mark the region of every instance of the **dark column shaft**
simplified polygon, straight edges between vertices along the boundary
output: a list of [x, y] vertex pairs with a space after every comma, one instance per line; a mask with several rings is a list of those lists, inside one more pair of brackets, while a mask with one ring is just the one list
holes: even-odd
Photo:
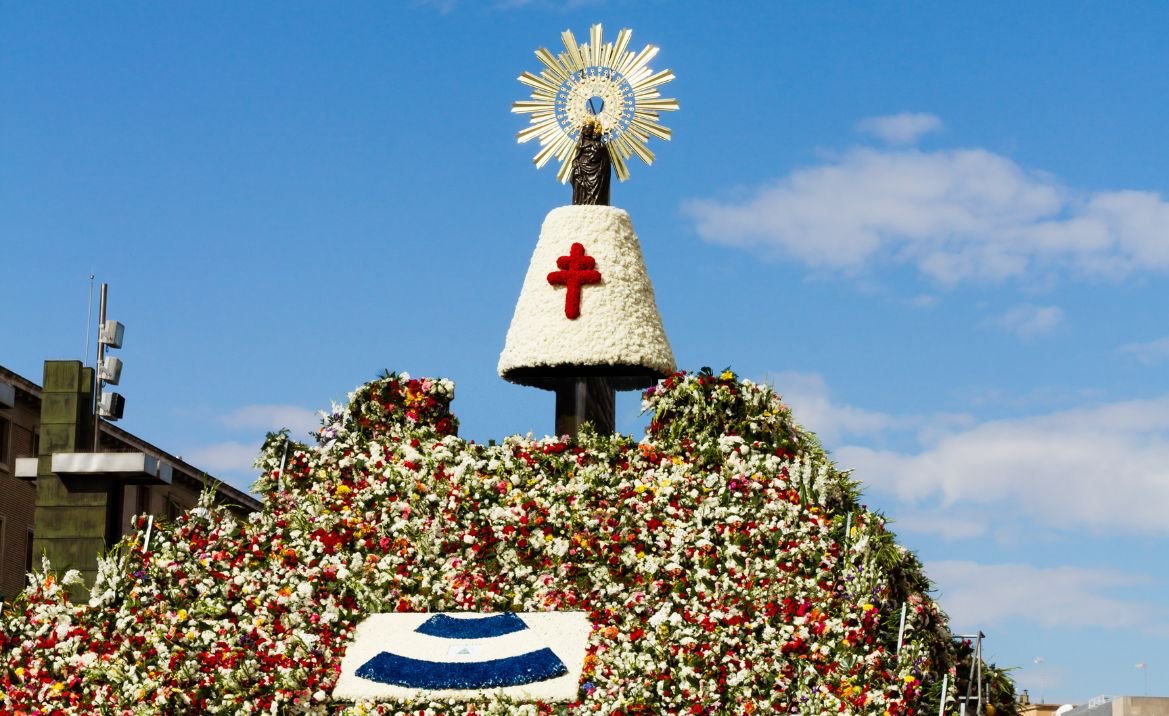
[[580, 378], [567, 378], [555, 388], [556, 400], [556, 435], [567, 435], [575, 437], [584, 422], [591, 422], [598, 433], [611, 435], [615, 430], [615, 390], [606, 378], [584, 377]]

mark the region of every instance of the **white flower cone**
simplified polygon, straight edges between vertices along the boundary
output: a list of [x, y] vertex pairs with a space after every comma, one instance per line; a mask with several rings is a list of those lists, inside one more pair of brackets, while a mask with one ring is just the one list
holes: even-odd
[[[513, 382], [550, 389], [553, 379], [568, 376], [609, 376], [619, 390], [645, 387], [677, 369], [656, 304], [654, 293], [628, 213], [616, 207], [586, 205], [557, 207], [545, 218], [498, 364], [499, 375]], [[579, 286], [579, 317], [566, 316], [569, 288], [549, 282], [549, 274], [561, 270], [557, 259], [569, 256], [578, 242], [594, 261], [601, 280]]]

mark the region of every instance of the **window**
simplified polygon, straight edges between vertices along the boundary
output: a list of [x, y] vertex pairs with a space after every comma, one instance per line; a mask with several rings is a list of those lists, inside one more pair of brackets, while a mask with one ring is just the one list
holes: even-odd
[[10, 460], [9, 442], [10, 438], [10, 421], [0, 417], [0, 465], [7, 467], [11, 467]]
[[9, 427], [8, 454], [13, 458], [32, 457], [36, 455], [35, 446], [35, 435], [30, 429], [18, 424], [12, 423]]

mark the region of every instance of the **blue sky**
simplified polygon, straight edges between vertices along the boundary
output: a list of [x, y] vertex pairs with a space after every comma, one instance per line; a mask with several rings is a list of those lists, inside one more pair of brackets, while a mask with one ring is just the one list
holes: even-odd
[[[478, 441], [552, 429], [551, 394], [505, 384], [494, 369], [543, 215], [571, 197], [513, 136], [525, 123], [508, 108], [527, 94], [515, 76], [538, 69], [536, 47], [558, 50], [561, 30], [634, 28], [633, 46], [660, 45], [654, 68], [672, 68], [681, 111], [662, 117], [675, 133], [651, 169], [637, 162], [612, 199], [632, 216], [680, 367], [731, 367], [745, 377], [773, 382], [805, 424], [867, 485], [867, 499], [922, 557], [958, 630], [985, 630], [989, 657], [1016, 670], [1019, 686], [1050, 702], [1083, 701], [1096, 694], [1169, 694], [1169, 170], [1165, 144], [1169, 7], [1161, 3], [771, 3], [707, 4], [448, 0], [410, 3], [0, 3], [0, 300], [7, 309], [0, 364], [37, 381], [45, 358], [82, 357], [90, 273], [110, 284], [110, 316], [126, 324], [123, 427], [243, 487], [263, 432], [287, 424], [303, 436], [318, 411], [386, 368], [454, 379], [463, 436]], [[619, 430], [641, 434], [638, 398], [619, 399]]]

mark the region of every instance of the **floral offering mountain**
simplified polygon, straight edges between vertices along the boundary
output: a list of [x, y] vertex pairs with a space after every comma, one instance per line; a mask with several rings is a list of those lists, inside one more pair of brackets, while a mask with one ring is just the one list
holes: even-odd
[[[497, 445], [478, 445], [456, 437], [452, 382], [391, 374], [361, 387], [324, 419], [314, 447], [292, 442], [284, 433], [270, 435], [257, 462], [266, 508], [243, 522], [209, 501], [170, 524], [148, 525], [105, 555], [88, 603], [68, 599], [70, 574], [58, 580], [46, 565], [19, 599], [4, 608], [0, 646], [3, 713], [22, 714], [753, 714], [937, 714], [943, 697], [954, 709], [956, 648], [915, 556], [896, 544], [882, 517], [859, 504], [857, 484], [833, 465], [812, 435], [799, 428], [771, 388], [707, 370], [673, 375], [643, 395], [652, 420], [644, 440], [585, 431], [573, 441], [512, 436]], [[576, 701], [514, 703], [487, 689], [476, 699], [376, 703], [333, 700], [345, 648], [363, 618], [382, 612], [538, 612], [585, 611], [591, 626]]]

